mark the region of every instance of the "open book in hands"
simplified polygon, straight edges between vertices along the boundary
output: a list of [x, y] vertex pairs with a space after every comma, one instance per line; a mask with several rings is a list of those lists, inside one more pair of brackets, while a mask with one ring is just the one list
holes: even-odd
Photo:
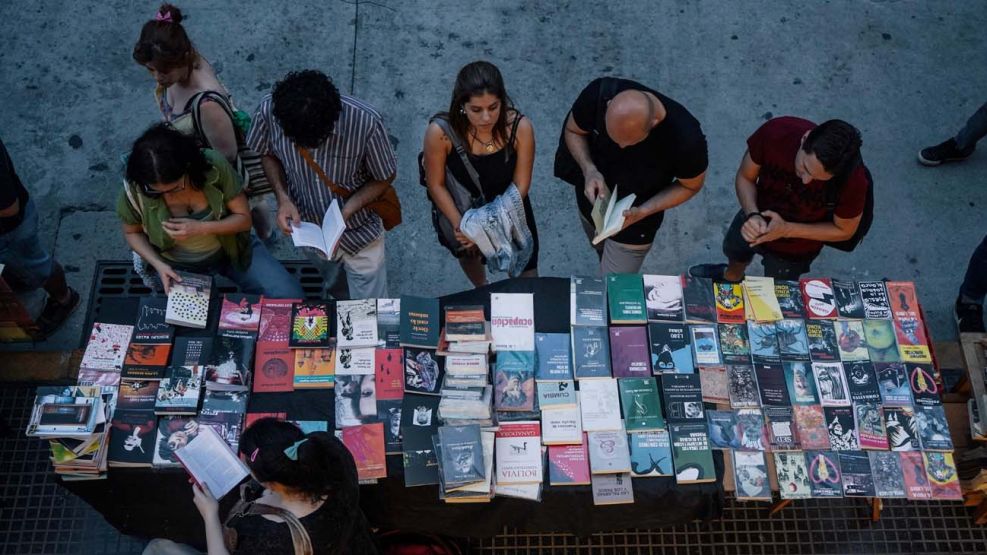
[[209, 491], [215, 499], [220, 499], [249, 475], [249, 471], [225, 441], [209, 426], [200, 426], [198, 435], [185, 446], [175, 452], [176, 457], [199, 486]]
[[633, 203], [636, 198], [635, 193], [618, 200], [617, 189], [616, 186], [612, 195], [605, 185], [593, 205], [591, 215], [595, 228], [595, 236], [592, 241], [595, 246], [607, 238], [619, 232], [623, 227], [625, 219], [623, 213], [632, 207]]
[[346, 228], [346, 224], [341, 213], [338, 201], [334, 199], [324, 214], [323, 222], [321, 227], [313, 223], [305, 222], [293, 227], [291, 235], [295, 247], [309, 247], [317, 249], [323, 252], [327, 258], [332, 258], [341, 237]]

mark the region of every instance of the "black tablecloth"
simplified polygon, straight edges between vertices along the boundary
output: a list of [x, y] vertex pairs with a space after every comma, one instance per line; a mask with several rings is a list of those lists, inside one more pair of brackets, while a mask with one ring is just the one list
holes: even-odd
[[[561, 487], [545, 486], [541, 503], [498, 497], [484, 504], [446, 504], [438, 499], [437, 486], [404, 488], [400, 456], [388, 456], [388, 477], [377, 484], [361, 486], [361, 505], [371, 523], [376, 527], [423, 531], [461, 537], [491, 536], [507, 525], [531, 532], [567, 532], [584, 535], [600, 531], [671, 526], [697, 519], [709, 519], [719, 517], [723, 502], [722, 483], [678, 486], [673, 478], [642, 478], [633, 480], [635, 504], [594, 506], [589, 486]], [[204, 533], [201, 519], [193, 504], [187, 476], [182, 470], [121, 469], [110, 469], [107, 480], [83, 482], [61, 482], [64, 487], [84, 499], [123, 533], [147, 537], [163, 537], [204, 547]], [[441, 304], [484, 304], [489, 319], [489, 292], [533, 292], [536, 329], [542, 332], [569, 332], [569, 280], [562, 278], [506, 279], [483, 288], [441, 297]], [[334, 422], [333, 393], [330, 389], [301, 392], [251, 395], [250, 407], [251, 412], [286, 412], [291, 420], [328, 420], [331, 429]], [[717, 476], [723, 477], [723, 460], [720, 452], [714, 451]], [[223, 500], [224, 509], [232, 505], [235, 492]]]

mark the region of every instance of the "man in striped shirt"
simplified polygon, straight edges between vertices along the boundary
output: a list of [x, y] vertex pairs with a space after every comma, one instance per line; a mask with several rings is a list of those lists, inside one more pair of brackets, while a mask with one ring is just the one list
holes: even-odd
[[[340, 93], [326, 75], [314, 69], [289, 73], [260, 104], [255, 114], [247, 140], [250, 146], [262, 155], [265, 173], [272, 185], [278, 202], [278, 225], [284, 233], [291, 234], [292, 225], [305, 221], [321, 225], [326, 210], [335, 198], [339, 203], [346, 227], [332, 260], [342, 263], [347, 275], [350, 297], [354, 299], [387, 297], [384, 231], [381, 218], [365, 206], [378, 197], [396, 176], [396, 159], [379, 113], [368, 104]], [[330, 265], [315, 249], [304, 249], [326, 276]], [[345, 201], [326, 183], [314, 164], [335, 186], [351, 193]], [[302, 155], [305, 150], [311, 155], [311, 163]]]

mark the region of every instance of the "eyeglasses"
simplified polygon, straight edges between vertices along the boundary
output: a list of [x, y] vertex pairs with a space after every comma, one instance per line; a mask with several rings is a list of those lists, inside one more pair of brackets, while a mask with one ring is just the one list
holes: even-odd
[[144, 195], [150, 198], [159, 198], [166, 194], [178, 192], [184, 190], [188, 181], [188, 177], [186, 176], [182, 179], [181, 183], [169, 189], [165, 190], [154, 189], [151, 185], [146, 183], [141, 185]]

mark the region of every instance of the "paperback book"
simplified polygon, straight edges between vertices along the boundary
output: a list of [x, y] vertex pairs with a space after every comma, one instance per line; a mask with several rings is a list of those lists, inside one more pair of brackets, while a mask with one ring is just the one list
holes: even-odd
[[723, 357], [723, 361], [727, 364], [750, 364], [752, 359], [747, 327], [745, 324], [721, 324], [717, 326], [720, 347]]
[[938, 373], [931, 364], [911, 363], [904, 365], [909, 375], [909, 381], [912, 397], [916, 406], [921, 405], [940, 405], [942, 402], [940, 394], [940, 389], [938, 377]]
[[779, 363], [773, 364], [755, 364], [754, 367], [757, 380], [760, 402], [761, 406], [791, 406], [791, 401], [789, 397], [783, 366]]
[[523, 421], [502, 423], [495, 436], [496, 484], [540, 484], [543, 480], [543, 470], [540, 435], [540, 425], [538, 421]]
[[820, 399], [820, 403], [824, 406], [849, 406], [851, 402], [841, 363], [811, 363], [817, 391]]
[[885, 418], [882, 405], [874, 403], [855, 403], [853, 407], [860, 448], [867, 450], [889, 450], [889, 445], [885, 425]]
[[864, 336], [868, 351], [871, 362], [896, 362], [900, 360], [900, 356], [893, 323], [889, 320], [864, 320], [863, 324]]
[[740, 449], [745, 450], [752, 450], [763, 451], [767, 449], [768, 440], [765, 428], [765, 421], [761, 409], [739, 409], [736, 415], [738, 435], [740, 442]]
[[885, 285], [883, 281], [859, 281], [858, 285], [861, 295], [865, 318], [870, 319], [891, 319], [891, 308]]
[[252, 388], [254, 392], [262, 393], [271, 392], [288, 392], [294, 390], [294, 369], [295, 363], [293, 350], [285, 344], [259, 342], [256, 346], [255, 369]]
[[705, 422], [705, 415], [702, 398], [701, 384], [698, 374], [667, 374], [660, 377], [661, 382], [663, 402], [668, 420], [673, 422], [692, 421]]
[[405, 347], [404, 352], [404, 388], [406, 392], [419, 393], [433, 395], [438, 395], [444, 377], [443, 358], [435, 356], [435, 351], [430, 349], [424, 349]]
[[836, 321], [837, 344], [839, 349], [840, 359], [844, 362], [863, 361], [867, 361], [869, 358], [862, 321]]
[[804, 303], [799, 284], [796, 280], [774, 280], [774, 290], [783, 318], [801, 319], [806, 317], [806, 313]]
[[929, 406], [919, 406], [915, 407], [915, 417], [918, 423], [919, 434], [922, 451], [953, 451], [953, 445], [943, 406], [939, 405]]
[[809, 351], [810, 357], [813, 362], [831, 362], [840, 360], [839, 349], [837, 342], [836, 330], [833, 322], [824, 320], [806, 321], [806, 331], [809, 343]]
[[385, 400], [401, 400], [404, 394], [403, 367], [403, 354], [400, 348], [376, 349], [374, 353], [376, 392], [378, 401]]
[[577, 445], [552, 445], [548, 447], [548, 459], [549, 481], [550, 485], [555, 486], [588, 485], [592, 482], [589, 465], [589, 456], [585, 440]]
[[689, 332], [686, 325], [670, 323], [650, 323], [648, 327], [650, 342], [652, 369], [655, 374], [672, 373], [691, 373], [695, 371]]
[[[776, 321], [783, 318], [782, 310], [776, 294], [775, 280], [770, 277], [746, 276], [742, 287], [746, 293], [746, 305], [754, 320], [761, 321]], [[805, 316], [797, 316], [802, 319]]]
[[729, 450], [741, 448], [741, 430], [737, 420], [737, 412], [730, 410], [712, 410], [707, 412], [709, 439], [711, 448]]
[[592, 476], [592, 487], [593, 501], [594, 505], [633, 504], [634, 500], [632, 484], [632, 479], [630, 473], [624, 473], [622, 474], [601, 474]]
[[865, 318], [865, 312], [860, 290], [854, 281], [841, 280], [833, 279], [831, 283], [835, 297], [838, 315], [842, 319], [850, 319], [859, 320]]
[[830, 450], [828, 430], [823, 409], [820, 405], [793, 405], [793, 412], [798, 436], [802, 448], [808, 450]]
[[807, 463], [811, 497], [816, 498], [830, 498], [843, 496], [842, 477], [838, 455], [835, 451], [819, 450], [806, 450], [805, 455]]
[[445, 325], [446, 339], [450, 341], [483, 341], [488, 339], [484, 309], [483, 305], [465, 305], [461, 306], [445, 306]]
[[684, 306], [682, 281], [680, 276], [653, 275], [647, 274], [643, 276], [644, 294], [648, 320], [654, 322], [682, 322], [684, 318]]
[[927, 363], [931, 362], [931, 355], [926, 334], [924, 330], [924, 325], [921, 320], [894, 320], [893, 324], [895, 329], [899, 355], [902, 361], [913, 362]]
[[715, 307], [716, 311], [717, 322], [722, 323], [742, 324], [745, 320], [745, 315], [744, 294], [743, 285], [739, 283], [713, 282]]
[[167, 416], [159, 418], [152, 462], [154, 467], [180, 467], [181, 465], [175, 453], [197, 437], [199, 433], [199, 424], [193, 416]]
[[942, 453], [925, 452], [923, 456], [931, 492], [932, 499], [941, 500], [962, 500], [963, 496], [952, 452]]
[[810, 361], [809, 344], [809, 340], [806, 329], [806, 321], [801, 319], [787, 319], [776, 322], [776, 335], [779, 347], [780, 356], [783, 360]]
[[861, 448], [859, 443], [853, 411], [851, 407], [824, 407], [824, 412], [828, 430], [831, 449], [835, 451], [857, 451]]
[[886, 451], [868, 451], [875, 490], [875, 496], [881, 498], [905, 498], [906, 494], [903, 474], [901, 464], [901, 459], [897, 453]]
[[154, 410], [157, 415], [195, 415], [198, 409], [202, 386], [202, 368], [198, 366], [170, 366], [159, 384]]
[[522, 351], [535, 352], [534, 328], [533, 295], [529, 293], [491, 293], [490, 297], [491, 307], [491, 324], [492, 348], [494, 352], [507, 351]]
[[96, 370], [118, 372], [122, 369], [133, 331], [133, 326], [95, 322], [92, 327], [80, 367]]
[[535, 337], [536, 355], [537, 364], [535, 374], [536, 380], [573, 380], [573, 373], [571, 351], [571, 339], [569, 334], [559, 333], [536, 333]]
[[289, 340], [289, 346], [293, 348], [328, 348], [330, 338], [330, 312], [327, 302], [304, 302], [302, 303], [293, 303], [291, 317], [291, 334]]
[[617, 379], [610, 379], [591, 380], [580, 382], [579, 399], [583, 429], [587, 431], [606, 431], [622, 429]]
[[218, 324], [218, 329], [245, 332], [255, 335], [259, 332], [260, 318], [262, 310], [261, 296], [239, 293], [230, 293], [223, 296]]
[[544, 381], [536, 381], [536, 386], [538, 398], [538, 405], [542, 411], [549, 409], [573, 407], [578, 407], [577, 396], [573, 380], [546, 380]]
[[119, 391], [116, 403], [116, 409], [120, 411], [148, 411], [153, 413], [156, 403], [157, 393], [159, 388], [160, 382], [156, 380], [130, 379], [121, 379], [119, 386]]
[[661, 401], [658, 393], [657, 384], [654, 378], [629, 378], [617, 380], [625, 426], [628, 432], [645, 431], [652, 431], [666, 428], [662, 412]]
[[878, 362], [874, 364], [878, 378], [878, 382], [882, 403], [886, 406], [912, 406], [913, 402], [907, 371], [905, 364], [899, 362], [885, 363]]
[[141, 344], [132, 342], [129, 346], [123, 363], [125, 367], [158, 367], [167, 366], [171, 349], [171, 344]]
[[835, 319], [838, 315], [834, 292], [832, 286], [831, 280], [827, 278], [806, 278], [800, 280], [800, 286], [807, 315], [811, 319]]
[[714, 365], [723, 364], [718, 343], [718, 333], [715, 325], [691, 325], [690, 330], [694, 360], [697, 365]]
[[775, 465], [775, 471], [780, 495], [782, 499], [805, 499], [811, 497], [811, 489], [808, 469], [804, 452], [799, 451], [777, 452], [773, 454]]
[[379, 298], [376, 300], [378, 335], [378, 339], [383, 347], [389, 349], [400, 347], [400, 324], [401, 318], [400, 299], [390, 298]]
[[337, 347], [341, 349], [348, 348], [359, 348], [376, 347], [379, 342], [376, 303], [376, 299], [364, 299], [360, 300], [338, 300], [335, 305], [336, 321]]
[[891, 307], [892, 316], [895, 321], [921, 321], [921, 314], [914, 285], [912, 282], [893, 281], [889, 281], [885, 283]]
[[717, 479], [705, 423], [701, 422], [692, 423], [670, 423], [669, 429], [676, 483], [683, 484], [713, 482]]
[[335, 350], [331, 347], [322, 349], [298, 349], [294, 351], [295, 363], [293, 378], [293, 385], [295, 389], [333, 388], [335, 381]]
[[873, 364], [869, 362], [849, 362], [843, 364], [847, 384], [852, 403], [880, 403], [881, 397], [876, 375]]
[[926, 500], [932, 498], [932, 491], [929, 478], [926, 472], [923, 453], [917, 451], [897, 453], [900, 457], [906, 493], [906, 497], [911, 500]]
[[775, 322], [760, 322], [748, 321], [748, 332], [751, 349], [752, 357], [755, 362], [764, 363], [775, 363], [781, 360], [778, 338], [777, 327]]
[[682, 276], [686, 321], [693, 323], [716, 323], [716, 312], [712, 281], [705, 278], [697, 278], [687, 273]]
[[889, 446], [892, 451], [916, 451], [920, 449], [920, 439], [918, 422], [911, 407], [884, 407], [885, 425]]
[[643, 293], [642, 277], [638, 274], [608, 274], [606, 278], [607, 288], [607, 297], [611, 324], [646, 324], [648, 320]]
[[118, 405], [118, 409], [114, 412], [110, 427], [109, 445], [107, 455], [108, 467], [152, 467], [157, 435], [157, 420], [153, 411], [141, 410], [122, 410]]
[[818, 404], [819, 400], [815, 385], [810, 363], [802, 362], [784, 361], [783, 366], [786, 384], [788, 390], [790, 402], [794, 405], [805, 405]]
[[607, 326], [607, 307], [606, 286], [603, 279], [585, 276], [571, 276], [570, 281], [570, 321], [572, 326]]
[[175, 328], [166, 322], [167, 302], [167, 297], [157, 297], [145, 296], [140, 298], [140, 302], [131, 340], [131, 344], [171, 344], [174, 337]]
[[727, 373], [725, 366], [703, 366], [699, 368], [699, 373], [704, 402], [717, 404], [721, 403], [726, 404], [730, 402]]
[[762, 452], [754, 451], [733, 451], [733, 466], [737, 499], [742, 501], [757, 500], [770, 501], [772, 497], [766, 462]]
[[439, 299], [410, 296], [401, 296], [399, 303], [400, 309], [400, 320], [399, 329], [401, 345], [429, 349], [436, 349], [439, 343], [440, 321]]
[[234, 336], [230, 337], [220, 335], [213, 339], [210, 355], [205, 368], [207, 388], [217, 390], [249, 390], [251, 385], [255, 343], [254, 338], [250, 336]]
[[494, 407], [499, 411], [529, 411], [534, 410], [536, 396], [534, 374], [534, 352], [506, 351], [498, 352], [494, 377], [495, 395]]
[[627, 433], [621, 429], [611, 431], [596, 431], [587, 433], [587, 440], [590, 462], [591, 474], [621, 474], [631, 472]]
[[335, 375], [340, 376], [369, 375], [375, 375], [375, 361], [376, 349], [364, 347], [362, 348], [338, 348], [335, 353]]
[[376, 385], [373, 376], [354, 375], [352, 376], [338, 376], [338, 382], [334, 388], [335, 404], [335, 425], [337, 429], [373, 422], [377, 420], [376, 394], [375, 389]]
[[647, 330], [646, 326], [609, 327], [610, 339], [610, 346], [612, 375], [617, 378], [651, 377], [652, 373], [650, 362], [650, 351]]
[[174, 452], [175, 456], [197, 484], [217, 499], [221, 499], [250, 474], [246, 466], [224, 440], [209, 427], [200, 428], [196, 436]]
[[387, 477], [383, 423], [371, 423], [342, 428], [342, 441], [351, 454], [356, 465], [359, 480], [368, 480], [381, 479]]
[[258, 343], [278, 344], [288, 348], [291, 335], [292, 321], [292, 304], [300, 301], [296, 299], [270, 299], [264, 298], [262, 302], [262, 307], [258, 338]]
[[211, 276], [180, 271], [176, 271], [180, 280], [172, 283], [168, 295], [165, 323], [173, 325], [202, 329], [207, 327], [212, 281]]
[[580, 444], [583, 440], [583, 432], [579, 406], [558, 407], [541, 411], [542, 443], [546, 445]]
[[735, 409], [756, 407], [760, 406], [760, 402], [757, 382], [753, 367], [750, 365], [727, 365], [727, 376], [729, 391], [729, 400], [731, 407]]
[[409, 393], [403, 397], [401, 409], [401, 432], [403, 463], [406, 487], [435, 484], [439, 484], [438, 465], [431, 436], [436, 435], [439, 424], [438, 405], [440, 400], [438, 396]]
[[867, 452], [840, 452], [839, 457], [844, 492], [844, 497], [874, 497], [876, 493], [870, 461]]
[[611, 378], [609, 334], [607, 327], [573, 327], [571, 336], [572, 342], [573, 363], [574, 375], [577, 380], [604, 378]]
[[791, 407], [765, 407], [763, 411], [765, 422], [765, 427], [768, 433], [768, 446], [771, 451], [791, 451], [800, 449], [801, 447], [798, 439], [793, 410]]
[[441, 464], [444, 483], [447, 489], [482, 481], [486, 478], [484, 455], [479, 425], [469, 425], [467, 426], [442, 426], [438, 428], [438, 435], [441, 445]]
[[631, 473], [633, 477], [674, 476], [670, 439], [668, 432], [663, 430], [648, 432], [641, 432], [628, 434], [628, 439], [630, 455]]

